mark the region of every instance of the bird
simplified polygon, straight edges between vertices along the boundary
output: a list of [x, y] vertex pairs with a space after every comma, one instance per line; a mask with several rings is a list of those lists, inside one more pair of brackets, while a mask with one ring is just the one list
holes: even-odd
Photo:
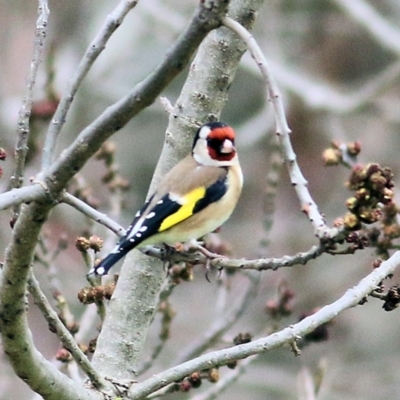
[[112, 266], [132, 250], [137, 247], [161, 244], [172, 246], [180, 242], [189, 242], [194, 241], [219, 228], [231, 215], [237, 203], [241, 193], [243, 182], [243, 176], [235, 146], [235, 133], [232, 127], [222, 122], [210, 122], [199, 127], [194, 138], [191, 153], [174, 166], [164, 177], [155, 191], [144, 205], [136, 214], [126, 233], [111, 252], [89, 271], [88, 275], [106, 275]]

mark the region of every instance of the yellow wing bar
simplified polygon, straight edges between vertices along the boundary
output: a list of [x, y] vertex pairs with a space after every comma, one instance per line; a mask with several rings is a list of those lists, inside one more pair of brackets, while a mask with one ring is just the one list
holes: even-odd
[[160, 226], [158, 231], [161, 232], [172, 227], [182, 221], [190, 217], [193, 213], [194, 208], [197, 202], [203, 198], [206, 192], [206, 187], [198, 187], [193, 190], [184, 196], [180, 198], [182, 204], [180, 208], [174, 213], [165, 218]]

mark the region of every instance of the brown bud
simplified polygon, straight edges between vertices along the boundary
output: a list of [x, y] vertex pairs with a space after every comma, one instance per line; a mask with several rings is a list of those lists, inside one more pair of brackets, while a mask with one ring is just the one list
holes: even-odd
[[7, 154], [4, 148], [0, 148], [0, 161], [5, 161], [7, 156]]
[[361, 227], [361, 224], [359, 220], [355, 214], [351, 213], [347, 213], [344, 217], [343, 222], [344, 220], [344, 226], [346, 229], [353, 230], [357, 229]]
[[252, 338], [252, 336], [250, 333], [246, 332], [244, 333], [240, 333], [233, 339], [233, 343], [236, 345], [247, 343], [251, 342]]
[[89, 244], [90, 248], [96, 252], [99, 252], [101, 249], [103, 245], [103, 239], [98, 236], [94, 235], [91, 235], [89, 239]]
[[182, 392], [188, 392], [192, 387], [191, 383], [186, 379], [184, 380], [180, 383], [179, 390]]
[[361, 149], [361, 142], [357, 141], [355, 141], [347, 144], [347, 151], [350, 156], [356, 156], [360, 153]]
[[75, 245], [78, 250], [83, 253], [87, 252], [87, 251], [90, 247], [90, 245], [89, 240], [84, 237], [78, 237], [75, 242]]
[[188, 378], [188, 379], [190, 383], [193, 388], [197, 388], [200, 387], [202, 382], [200, 373], [198, 372], [193, 372]]
[[219, 370], [217, 368], [213, 368], [207, 371], [208, 375], [207, 379], [212, 383], [214, 383], [218, 382], [220, 377]]
[[356, 197], [351, 197], [346, 200], [346, 207], [351, 211], [355, 210], [358, 205], [358, 201]]
[[230, 362], [226, 364], [229, 369], [235, 369], [238, 363], [236, 359], [235, 361]]
[[340, 151], [336, 150], [332, 148], [327, 148], [329, 149], [325, 149], [322, 155], [322, 158], [325, 166], [329, 166], [338, 165], [341, 161], [342, 159]]
[[69, 362], [73, 360], [72, 356], [68, 350], [64, 348], [62, 348], [58, 350], [56, 354], [56, 359], [62, 362]]

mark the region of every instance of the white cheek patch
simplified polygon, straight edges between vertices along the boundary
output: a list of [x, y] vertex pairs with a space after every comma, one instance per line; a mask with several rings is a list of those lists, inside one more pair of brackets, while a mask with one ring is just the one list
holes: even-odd
[[202, 139], [207, 139], [208, 136], [211, 131], [211, 128], [208, 126], [205, 126], [201, 127], [201, 128], [199, 132], [199, 137]]

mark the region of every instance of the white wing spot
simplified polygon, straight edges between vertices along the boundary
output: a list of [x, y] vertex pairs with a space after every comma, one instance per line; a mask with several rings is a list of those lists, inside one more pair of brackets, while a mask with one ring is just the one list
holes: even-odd
[[129, 241], [133, 243], [135, 240], [136, 239], [133, 238], [129, 239]]
[[110, 253], [115, 254], [120, 252], [120, 247], [118, 244], [117, 247], [116, 245]]
[[163, 202], [162, 198], [161, 200], [158, 201], [157, 204], [162, 204]]
[[149, 213], [146, 217], [146, 219], [150, 219], [154, 217], [156, 214], [155, 212], [153, 212]]
[[139, 211], [137, 211], [136, 215], [135, 213], [135, 218], [139, 217], [141, 214], [140, 209]]
[[146, 226], [142, 226], [139, 230], [139, 232], [144, 232], [149, 228]]
[[105, 272], [105, 271], [104, 267], [100, 267], [96, 269], [96, 273], [99, 275], [103, 275]]
[[138, 238], [140, 238], [142, 236], [141, 233], [136, 233], [136, 235], [134, 235]]

